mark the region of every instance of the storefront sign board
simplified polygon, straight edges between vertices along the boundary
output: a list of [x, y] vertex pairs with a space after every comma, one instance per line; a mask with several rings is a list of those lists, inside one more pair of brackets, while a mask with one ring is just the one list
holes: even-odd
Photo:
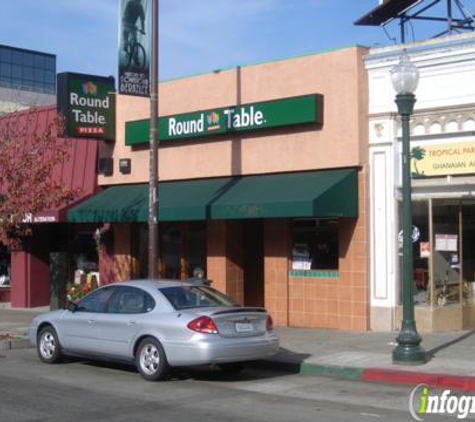
[[413, 178], [418, 178], [475, 173], [475, 141], [470, 142], [451, 143], [432, 145], [420, 145], [411, 148], [411, 170]]
[[113, 77], [104, 77], [66, 72], [58, 74], [57, 95], [58, 112], [64, 117], [64, 130], [63, 135], [74, 138], [96, 138], [108, 140], [114, 140], [115, 136], [115, 81]]
[[[243, 105], [226, 107], [170, 116], [160, 117], [159, 122], [159, 141], [185, 139], [247, 131], [267, 129], [307, 123], [323, 124], [323, 96], [318, 94], [309, 95]], [[126, 145], [135, 145], [149, 142], [150, 125], [148, 120], [126, 122]]]

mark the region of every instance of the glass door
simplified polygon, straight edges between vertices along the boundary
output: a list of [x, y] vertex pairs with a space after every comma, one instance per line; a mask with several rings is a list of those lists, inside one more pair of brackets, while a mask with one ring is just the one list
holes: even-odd
[[475, 204], [467, 203], [462, 204], [462, 258], [461, 265], [462, 263], [463, 286], [463, 296], [464, 302], [473, 303], [475, 295], [474, 289], [475, 285]]
[[433, 278], [434, 282], [432, 294], [433, 304], [436, 306], [443, 306], [461, 303], [461, 259], [462, 255], [461, 244], [461, 208], [458, 202], [446, 200], [434, 200], [432, 201], [433, 229], [432, 268]]

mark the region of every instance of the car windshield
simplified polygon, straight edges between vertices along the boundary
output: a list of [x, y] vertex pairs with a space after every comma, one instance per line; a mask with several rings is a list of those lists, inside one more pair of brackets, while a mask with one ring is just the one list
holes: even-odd
[[159, 289], [162, 293], [172, 305], [177, 310], [200, 307], [230, 307], [239, 306], [239, 304], [227, 296], [210, 287], [198, 286], [185, 286], [176, 286], [166, 287]]

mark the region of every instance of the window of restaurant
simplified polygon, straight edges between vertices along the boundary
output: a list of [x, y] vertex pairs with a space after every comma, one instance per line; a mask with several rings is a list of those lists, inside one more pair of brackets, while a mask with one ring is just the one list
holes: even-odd
[[185, 222], [179, 223], [174, 222], [160, 224], [160, 237], [161, 241], [160, 250], [160, 275], [162, 278], [177, 279], [185, 279], [193, 276], [196, 269], [201, 269], [206, 274], [207, 241], [206, 226], [206, 222]]
[[297, 270], [337, 270], [339, 265], [339, 234], [338, 219], [295, 219], [293, 227], [293, 253], [292, 269]]
[[[182, 280], [194, 276], [194, 270], [201, 269], [206, 276], [207, 244], [207, 227], [206, 222], [168, 222], [159, 224], [159, 235], [160, 241], [159, 252], [160, 256], [159, 265], [159, 272], [160, 278]], [[145, 224], [139, 224], [133, 229], [132, 242], [132, 254], [136, 259], [133, 271], [134, 277], [146, 278], [148, 273], [148, 226]]]
[[420, 201], [413, 201], [413, 254], [415, 305], [440, 307], [464, 304], [471, 304], [474, 300], [473, 292], [475, 284], [475, 203], [462, 199], [431, 199]]
[[70, 276], [72, 280], [85, 280], [90, 275], [95, 275], [97, 282], [99, 279], [99, 262], [97, 246], [95, 238], [95, 230], [91, 226], [89, 229], [79, 230], [75, 232], [70, 241], [69, 267], [70, 271]]

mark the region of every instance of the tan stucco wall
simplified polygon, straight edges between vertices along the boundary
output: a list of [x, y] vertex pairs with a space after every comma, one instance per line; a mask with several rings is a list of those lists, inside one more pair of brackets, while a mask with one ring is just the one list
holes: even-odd
[[[223, 71], [177, 80], [165, 82], [160, 85], [160, 115], [169, 115], [315, 93], [324, 94], [324, 127], [311, 126], [257, 131], [231, 136], [209, 137], [197, 140], [169, 141], [160, 147], [159, 180], [171, 180], [225, 176], [241, 174], [255, 174], [359, 166], [367, 163], [367, 131], [368, 89], [363, 57], [368, 51], [359, 46], [319, 54]], [[148, 180], [148, 166], [149, 160], [148, 145], [133, 148], [125, 146], [124, 131], [126, 121], [148, 118], [150, 111], [148, 99], [125, 96], [117, 96], [117, 135], [115, 143], [101, 144], [100, 157], [112, 156], [114, 160], [114, 175], [108, 177], [100, 176], [99, 183], [103, 185], [144, 182]], [[118, 170], [119, 158], [132, 158], [132, 174], [122, 176]]]

